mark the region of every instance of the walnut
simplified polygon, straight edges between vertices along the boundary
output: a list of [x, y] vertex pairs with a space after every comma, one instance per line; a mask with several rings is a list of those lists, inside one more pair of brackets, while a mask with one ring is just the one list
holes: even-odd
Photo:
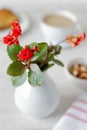
[[81, 64], [73, 64], [75, 65], [71, 66], [70, 70], [69, 70], [72, 75], [81, 79], [87, 79], [87, 65]]

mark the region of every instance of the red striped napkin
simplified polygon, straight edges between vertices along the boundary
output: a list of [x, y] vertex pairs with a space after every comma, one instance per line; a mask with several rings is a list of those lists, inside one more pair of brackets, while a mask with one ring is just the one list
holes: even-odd
[[87, 130], [87, 93], [83, 93], [82, 95], [77, 98], [77, 99], [66, 112], [64, 115], [53, 129], [54, 130]]

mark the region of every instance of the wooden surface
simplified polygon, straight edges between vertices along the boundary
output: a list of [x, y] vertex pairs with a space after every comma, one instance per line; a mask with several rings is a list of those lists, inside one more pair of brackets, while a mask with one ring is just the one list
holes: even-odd
[[[6, 69], [10, 61], [6, 53], [6, 49], [4, 45], [3, 46], [2, 41], [0, 41], [0, 130], [29, 130], [33, 129], [38, 130], [45, 130], [53, 128], [58, 121], [67, 109], [76, 98], [78, 95], [84, 91], [73, 84], [65, 77], [64, 68], [63, 68], [56, 66], [49, 70], [49, 74], [50, 74], [52, 79], [55, 82], [59, 89], [60, 99], [60, 103], [58, 109], [51, 115], [50, 116], [43, 119], [34, 119], [22, 114], [17, 108], [14, 101], [14, 96], [15, 88], [11, 85], [10, 78], [6, 73]], [[37, 41], [43, 41], [43, 36], [42, 36], [39, 24], [39, 20], [41, 16], [45, 13], [60, 10], [68, 10], [72, 12], [76, 15], [78, 19], [78, 23], [80, 24], [82, 30], [86, 32], [87, 32], [87, 4], [86, 0], [71, 3], [67, 1], [65, 4], [63, 2], [58, 3], [58, 0], [49, 2], [41, 2], [43, 3], [42, 5], [39, 1], [36, 5], [33, 1], [33, 3], [26, 4], [26, 1], [23, 5], [23, 1], [16, 3], [16, 0], [13, 2], [6, 2], [4, 1], [0, 3], [0, 7], [9, 7], [19, 12], [23, 12], [26, 13], [30, 21], [31, 22], [29, 31], [26, 32], [20, 40], [23, 45], [24, 45], [31, 42]], [[84, 43], [74, 49], [63, 49], [63, 51], [60, 56], [60, 59], [66, 64], [70, 59], [74, 57], [78, 57], [82, 56], [83, 57], [87, 57], [87, 39]]]

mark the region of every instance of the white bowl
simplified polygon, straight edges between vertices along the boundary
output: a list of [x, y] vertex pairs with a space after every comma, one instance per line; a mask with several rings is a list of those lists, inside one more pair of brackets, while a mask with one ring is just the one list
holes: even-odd
[[73, 59], [68, 62], [65, 67], [65, 74], [66, 76], [72, 83], [73, 84], [80, 87], [82, 89], [83, 89], [87, 90], [87, 80], [85, 79], [81, 79], [77, 77], [76, 77], [70, 73], [69, 69], [72, 67], [70, 66], [72, 66], [79, 63], [80, 64], [82, 64], [87, 65], [87, 59], [85, 58], [75, 58], [77, 59]]
[[[79, 32], [80, 28], [77, 22], [77, 17], [75, 15], [68, 11], [60, 11], [58, 12], [49, 14], [45, 14], [42, 18], [41, 23], [40, 21], [40, 25], [43, 35], [47, 41], [52, 41], [53, 44], [55, 44], [59, 41], [64, 40], [68, 34], [74, 34], [78, 32]], [[71, 20], [72, 22], [72, 24], [68, 26], [68, 23], [65, 27], [64, 25], [58, 26], [52, 25], [46, 22], [46, 18], [50, 16], [58, 16], [57, 19], [59, 16], [59, 21], [62, 16], [62, 18], [65, 18], [68, 20]], [[59, 23], [64, 24], [63, 19], [61, 19], [61, 20]], [[63, 23], [61, 23], [62, 20]], [[58, 21], [56, 22], [58, 23]]]

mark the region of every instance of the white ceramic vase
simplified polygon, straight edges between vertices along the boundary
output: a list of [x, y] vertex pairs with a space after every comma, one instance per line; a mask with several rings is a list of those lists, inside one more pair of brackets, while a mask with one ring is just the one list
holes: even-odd
[[34, 87], [29, 84], [27, 80], [22, 86], [21, 86], [17, 88], [16, 87], [15, 96], [15, 102], [17, 106], [19, 109], [20, 110], [26, 114], [33, 117], [38, 118], [46, 117], [47, 116], [54, 112], [58, 106], [59, 102], [59, 97], [58, 88], [57, 88], [52, 80], [46, 73], [44, 77], [44, 81], [42, 85], [43, 86], [34, 86]]

